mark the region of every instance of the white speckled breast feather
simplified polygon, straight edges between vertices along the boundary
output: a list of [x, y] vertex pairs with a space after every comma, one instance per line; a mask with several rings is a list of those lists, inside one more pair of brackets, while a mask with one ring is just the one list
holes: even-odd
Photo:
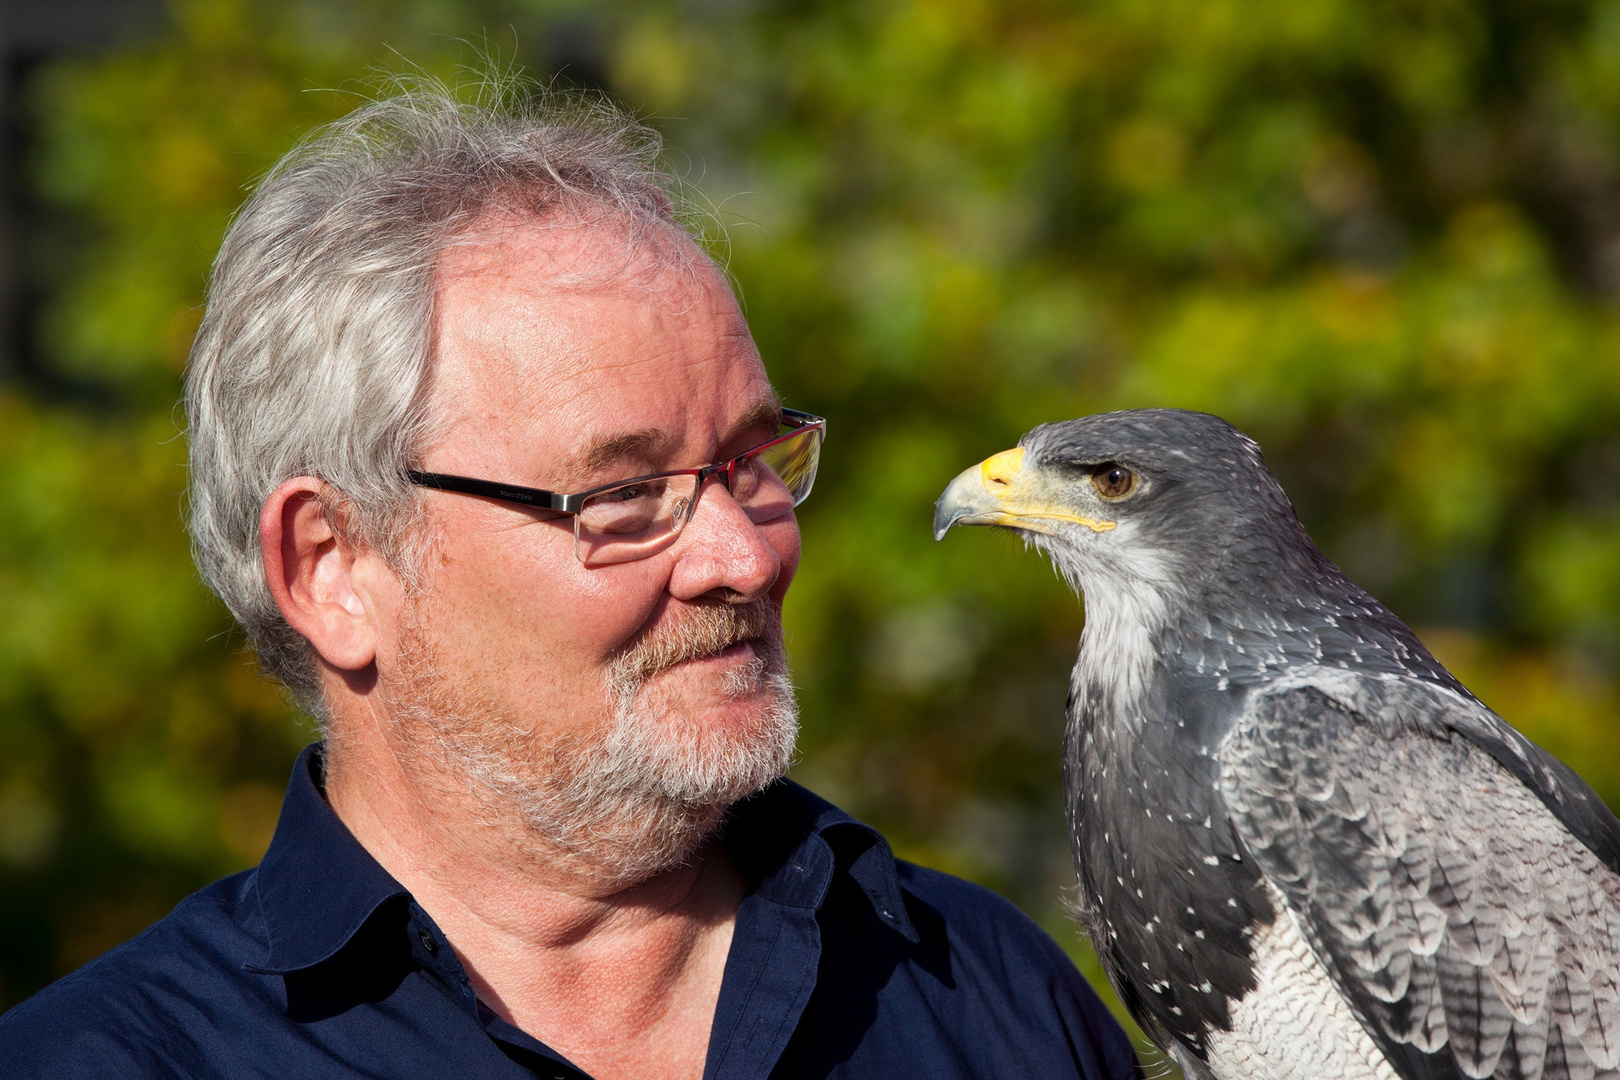
[[1208, 1068], [1223, 1080], [1400, 1080], [1351, 1011], [1299, 931], [1280, 894], [1272, 893], [1279, 914], [1277, 921], [1258, 932], [1252, 940], [1257, 990], [1232, 1006], [1233, 1030], [1210, 1035]]

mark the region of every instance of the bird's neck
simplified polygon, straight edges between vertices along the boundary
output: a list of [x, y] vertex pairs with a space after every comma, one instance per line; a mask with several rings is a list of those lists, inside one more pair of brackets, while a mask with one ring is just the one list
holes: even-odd
[[1153, 680], [1161, 677], [1165, 632], [1172, 622], [1176, 599], [1159, 584], [1138, 579], [1112, 583], [1106, 590], [1086, 590], [1085, 621], [1075, 673], [1075, 689], [1099, 704], [1106, 700], [1112, 714], [1134, 717]]
[[1155, 699], [1181, 699], [1190, 694], [1241, 692], [1288, 672], [1315, 665], [1359, 671], [1409, 675], [1449, 685], [1455, 682], [1403, 623], [1311, 546], [1307, 560], [1261, 576], [1226, 560], [1191, 574], [1184, 566], [1163, 574], [1106, 573], [1080, 583], [1086, 597], [1086, 622], [1072, 688], [1078, 698], [1103, 711], [1112, 725], [1135, 729], [1154, 720]]

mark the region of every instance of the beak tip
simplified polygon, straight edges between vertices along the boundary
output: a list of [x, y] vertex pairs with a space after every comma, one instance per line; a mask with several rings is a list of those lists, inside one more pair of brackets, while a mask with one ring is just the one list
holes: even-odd
[[993, 500], [985, 489], [979, 474], [979, 470], [977, 466], [964, 471], [954, 479], [936, 501], [932, 525], [935, 541], [941, 541], [953, 526], [960, 522], [966, 524], [988, 524], [985, 514], [994, 508]]

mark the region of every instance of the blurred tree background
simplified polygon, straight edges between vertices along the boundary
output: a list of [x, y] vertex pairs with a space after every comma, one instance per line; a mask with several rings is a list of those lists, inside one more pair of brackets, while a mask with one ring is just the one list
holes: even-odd
[[994, 533], [930, 540], [930, 504], [951, 476], [1042, 422], [1113, 407], [1168, 404], [1219, 412], [1259, 439], [1319, 544], [1419, 632], [1489, 705], [1580, 770], [1611, 804], [1620, 804], [1620, 9], [1617, 0], [654, 0], [612, 3], [528, 0], [175, 0], [156, 30], [119, 48], [32, 64], [14, 93], [23, 202], [13, 286], [18, 314], [0, 390], [0, 1004], [10, 1004], [147, 925], [192, 888], [256, 861], [269, 837], [289, 763], [312, 731], [258, 675], [223, 610], [196, 581], [182, 529], [183, 448], [174, 404], [210, 258], [247, 186], [307, 129], [354, 106], [375, 70], [455, 72], [487, 48], [545, 79], [608, 90], [665, 132], [672, 168], [729, 223], [724, 248], [761, 348], [787, 402], [831, 418], [823, 479], [801, 515], [807, 555], [787, 613], [806, 726], [797, 777], [885, 830], [903, 855], [983, 881], [1016, 900], [1096, 970], [1058, 903], [1072, 877], [1060, 810], [1058, 755], [1066, 677], [1084, 614], [1043, 561]]

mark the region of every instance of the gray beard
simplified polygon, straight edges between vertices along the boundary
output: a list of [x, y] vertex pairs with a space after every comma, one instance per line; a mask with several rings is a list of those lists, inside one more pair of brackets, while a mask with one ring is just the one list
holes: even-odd
[[[625, 647], [609, 666], [603, 689], [612, 705], [611, 722], [597, 734], [557, 738], [546, 745], [433, 663], [430, 638], [414, 619], [402, 631], [400, 685], [389, 696], [394, 746], [408, 772], [449, 779], [472, 799], [485, 821], [537, 857], [569, 856], [577, 870], [601, 887], [618, 888], [641, 882], [687, 861], [720, 825], [727, 807], [778, 779], [792, 762], [798, 729], [798, 710], [787, 668], [776, 607], [762, 600], [743, 605], [704, 604], [678, 623], [652, 629]], [[746, 640], [757, 653], [744, 667], [726, 673], [718, 690], [728, 698], [759, 693], [763, 705], [746, 726], [716, 733], [691, 724], [656, 676], [681, 661], [708, 656]]]

